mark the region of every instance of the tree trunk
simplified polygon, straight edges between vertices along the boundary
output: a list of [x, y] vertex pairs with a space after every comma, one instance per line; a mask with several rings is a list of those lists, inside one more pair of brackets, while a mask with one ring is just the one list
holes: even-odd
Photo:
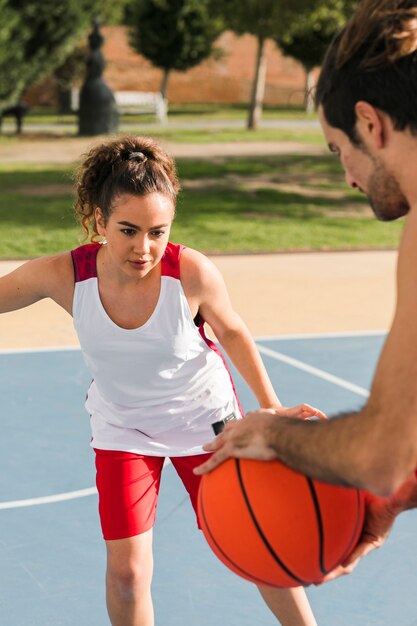
[[160, 90], [161, 94], [164, 99], [166, 98], [166, 94], [168, 81], [170, 70], [168, 69], [164, 69], [163, 72], [163, 76]]
[[315, 87], [312, 68], [305, 67], [306, 75], [305, 87], [304, 106], [307, 113], [311, 113], [315, 111], [314, 94], [314, 87]]
[[265, 38], [259, 36], [258, 41], [258, 46], [256, 66], [255, 76], [253, 84], [252, 94], [249, 111], [247, 127], [249, 129], [254, 129], [258, 128], [262, 113], [264, 94], [265, 89], [266, 69], [267, 64], [265, 54]]

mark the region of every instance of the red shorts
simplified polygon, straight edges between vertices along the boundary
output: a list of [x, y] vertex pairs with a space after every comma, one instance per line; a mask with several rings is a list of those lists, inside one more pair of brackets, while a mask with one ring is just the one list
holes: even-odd
[[[120, 451], [95, 449], [96, 457], [96, 482], [99, 495], [99, 512], [104, 540], [113, 540], [131, 537], [143, 533], [153, 527], [154, 523], [162, 469], [165, 458], [141, 455]], [[197, 511], [197, 496], [201, 477], [194, 474], [193, 468], [202, 464], [211, 454], [203, 454], [194, 456], [172, 457], [171, 461], [189, 494], [192, 504], [197, 516], [197, 523], [200, 528]]]

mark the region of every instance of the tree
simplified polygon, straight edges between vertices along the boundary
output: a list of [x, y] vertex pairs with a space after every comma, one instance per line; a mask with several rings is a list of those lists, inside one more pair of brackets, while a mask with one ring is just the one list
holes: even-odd
[[60, 111], [67, 113], [71, 111], [71, 89], [75, 83], [81, 83], [85, 76], [86, 72], [86, 61], [88, 57], [88, 48], [85, 42], [83, 41], [76, 45], [70, 54], [66, 58], [63, 63], [54, 69], [52, 76], [57, 86], [60, 106]]
[[314, 100], [312, 96], [313, 86], [313, 75], [312, 70], [321, 63], [327, 48], [334, 36], [339, 30], [353, 11], [354, 3], [350, 0], [328, 0], [325, 4], [318, 6], [311, 11], [300, 15], [298, 19], [293, 21], [285, 32], [276, 37], [275, 41], [284, 54], [292, 57], [299, 61], [304, 67], [306, 74], [305, 96], [304, 100], [306, 111], [311, 112], [314, 108]]
[[208, 9], [208, 0], [135, 0], [131, 6], [129, 15], [131, 24], [130, 43], [135, 50], [149, 60], [155, 66], [163, 70], [163, 77], [160, 91], [165, 98], [169, 74], [172, 70], [185, 71], [197, 65], [216, 52], [214, 43], [221, 31], [219, 21], [211, 18]]
[[255, 36], [257, 40], [257, 53], [252, 91], [249, 106], [247, 128], [253, 129], [258, 127], [262, 112], [264, 95], [266, 72], [265, 46], [267, 39], [276, 39], [283, 33], [294, 20], [298, 19], [300, 13], [316, 5], [318, 0], [226, 0], [211, 0], [211, 7], [215, 15], [222, 16], [225, 27], [239, 34], [249, 33]]
[[11, 104], [20, 98], [22, 92], [31, 84], [49, 74], [66, 59], [87, 29], [93, 17], [100, 15], [104, 11], [113, 16], [112, 6], [116, 4], [106, 0], [45, 0], [41, 2], [25, 0], [0, 0], [0, 12], [2, 16], [0, 27], [0, 108]]

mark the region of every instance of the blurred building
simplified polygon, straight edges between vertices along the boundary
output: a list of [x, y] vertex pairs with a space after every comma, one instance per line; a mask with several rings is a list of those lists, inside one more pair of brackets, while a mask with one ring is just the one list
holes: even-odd
[[[215, 44], [224, 50], [224, 54], [218, 59], [211, 58], [187, 72], [172, 72], [169, 79], [167, 96], [169, 103], [247, 103], [250, 97], [255, 68], [257, 44], [256, 39], [250, 35], [238, 36], [231, 32], [224, 32]], [[104, 78], [113, 91], [134, 91], [157, 92], [160, 88], [163, 73], [143, 57], [139, 55], [129, 46], [127, 30], [124, 26], [102, 28], [105, 39], [103, 50], [106, 61]], [[268, 41], [266, 46], [267, 66], [265, 97], [265, 104], [278, 104], [287, 105], [302, 104], [304, 95], [305, 73], [301, 64], [289, 57], [284, 57], [272, 41]], [[32, 105], [58, 105], [58, 86], [50, 79], [32, 88], [25, 95], [25, 100]]]

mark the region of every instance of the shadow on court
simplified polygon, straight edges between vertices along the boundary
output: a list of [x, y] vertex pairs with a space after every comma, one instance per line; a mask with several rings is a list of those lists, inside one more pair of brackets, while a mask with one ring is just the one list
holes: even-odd
[[[0, 623], [9, 626], [104, 626], [108, 623], [104, 595], [105, 553], [99, 527], [94, 480], [93, 456], [89, 447], [89, 425], [83, 402], [90, 379], [79, 350], [0, 352], [0, 379], [2, 435], [0, 448]], [[155, 531], [155, 572], [153, 590], [157, 626], [217, 626], [220, 622], [233, 626], [272, 626], [277, 623], [265, 607], [254, 586], [231, 573], [212, 555], [196, 525], [188, 498], [172, 467], [167, 465], [164, 472]], [[357, 408], [364, 403], [383, 339], [382, 334], [258, 339], [258, 345], [282, 402], [289, 405], [306, 401], [332, 414]], [[307, 591], [320, 626], [417, 626], [417, 614], [415, 557], [417, 553], [416, 512], [402, 514], [383, 549], [364, 560], [353, 575]], [[245, 411], [257, 406], [254, 399], [235, 374], [237, 390]]]

